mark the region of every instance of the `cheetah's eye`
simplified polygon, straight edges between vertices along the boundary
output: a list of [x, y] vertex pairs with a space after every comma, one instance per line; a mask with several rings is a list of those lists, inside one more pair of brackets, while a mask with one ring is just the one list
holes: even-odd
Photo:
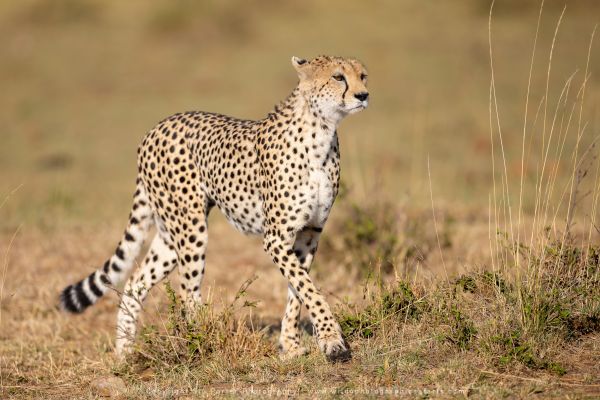
[[345, 78], [343, 74], [336, 74], [332, 76], [333, 79], [340, 82], [345, 80]]
[[361, 81], [365, 81], [367, 79], [367, 75], [364, 73], [363, 72], [360, 76]]

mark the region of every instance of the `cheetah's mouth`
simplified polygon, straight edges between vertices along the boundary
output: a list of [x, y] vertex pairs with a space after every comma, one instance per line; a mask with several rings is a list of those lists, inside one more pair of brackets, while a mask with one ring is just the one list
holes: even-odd
[[356, 105], [347, 109], [347, 112], [350, 113], [354, 113], [362, 110], [368, 107], [368, 101], [362, 101]]

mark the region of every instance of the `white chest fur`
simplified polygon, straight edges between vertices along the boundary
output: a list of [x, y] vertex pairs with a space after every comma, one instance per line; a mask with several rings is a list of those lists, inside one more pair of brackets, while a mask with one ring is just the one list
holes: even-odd
[[309, 197], [311, 205], [309, 224], [316, 226], [322, 226], [327, 219], [334, 201], [334, 183], [331, 179], [331, 175], [326, 168], [326, 164], [327, 158], [331, 156], [331, 152], [332, 148], [337, 141], [335, 129], [327, 129], [323, 127], [317, 131], [315, 135], [311, 133], [307, 140], [309, 147], [309, 164], [308, 189], [310, 193]]
[[330, 180], [328, 174], [322, 169], [310, 171], [309, 186], [311, 193], [312, 204], [313, 208], [310, 220], [311, 225], [318, 226], [322, 226], [327, 219], [334, 201], [333, 192], [333, 184]]

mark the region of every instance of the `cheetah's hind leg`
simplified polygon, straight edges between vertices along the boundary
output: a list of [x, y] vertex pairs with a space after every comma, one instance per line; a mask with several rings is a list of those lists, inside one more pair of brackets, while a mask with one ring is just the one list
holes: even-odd
[[178, 258], [179, 288], [179, 293], [188, 311], [187, 316], [193, 320], [197, 305], [202, 304], [201, 295], [201, 285], [205, 269], [205, 256], [208, 238], [207, 225], [207, 217], [210, 210], [210, 204], [203, 193], [199, 192], [184, 198], [179, 197], [180, 207], [185, 208], [186, 213], [170, 213], [163, 209], [159, 210], [159, 230], [163, 230], [172, 240]]
[[123, 356], [130, 351], [135, 339], [137, 322], [142, 306], [144, 300], [151, 289], [165, 278], [177, 265], [177, 255], [172, 245], [168, 244], [163, 235], [159, 232], [152, 241], [150, 248], [141, 265], [133, 274], [129, 279], [126, 284], [122, 295], [117, 318], [117, 331], [115, 349], [118, 356]]

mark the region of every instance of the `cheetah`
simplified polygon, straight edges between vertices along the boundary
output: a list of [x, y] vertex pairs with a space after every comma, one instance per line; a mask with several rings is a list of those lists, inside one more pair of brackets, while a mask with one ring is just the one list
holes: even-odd
[[207, 217], [213, 207], [218, 207], [230, 223], [245, 234], [263, 234], [263, 248], [287, 280], [288, 292], [279, 341], [281, 358], [288, 358], [308, 354], [300, 342], [299, 321], [302, 304], [307, 308], [320, 349], [330, 361], [348, 360], [352, 355], [326, 300], [310, 278], [309, 272], [322, 231], [338, 192], [340, 175], [340, 157], [337, 128], [343, 118], [367, 108], [368, 103], [367, 72], [363, 64], [356, 59], [320, 55], [311, 61], [293, 56], [291, 60], [300, 80], [290, 95], [262, 120], [243, 120], [219, 114], [198, 111], [175, 114], [163, 120], [147, 133], [138, 149], [138, 172], [133, 204], [126, 229], [114, 253], [101, 267], [79, 282], [65, 288], [59, 297], [62, 310], [80, 314], [109, 290], [121, 284], [132, 270], [151, 228], [156, 226], [156, 233], [139, 268], [132, 273], [124, 287], [117, 318], [116, 355], [123, 356], [130, 351], [134, 342], [137, 321], [142, 303], [150, 290], [177, 267], [181, 282], [178, 291], [186, 307], [191, 309], [202, 303], [200, 290], [204, 273], [208, 234]]

